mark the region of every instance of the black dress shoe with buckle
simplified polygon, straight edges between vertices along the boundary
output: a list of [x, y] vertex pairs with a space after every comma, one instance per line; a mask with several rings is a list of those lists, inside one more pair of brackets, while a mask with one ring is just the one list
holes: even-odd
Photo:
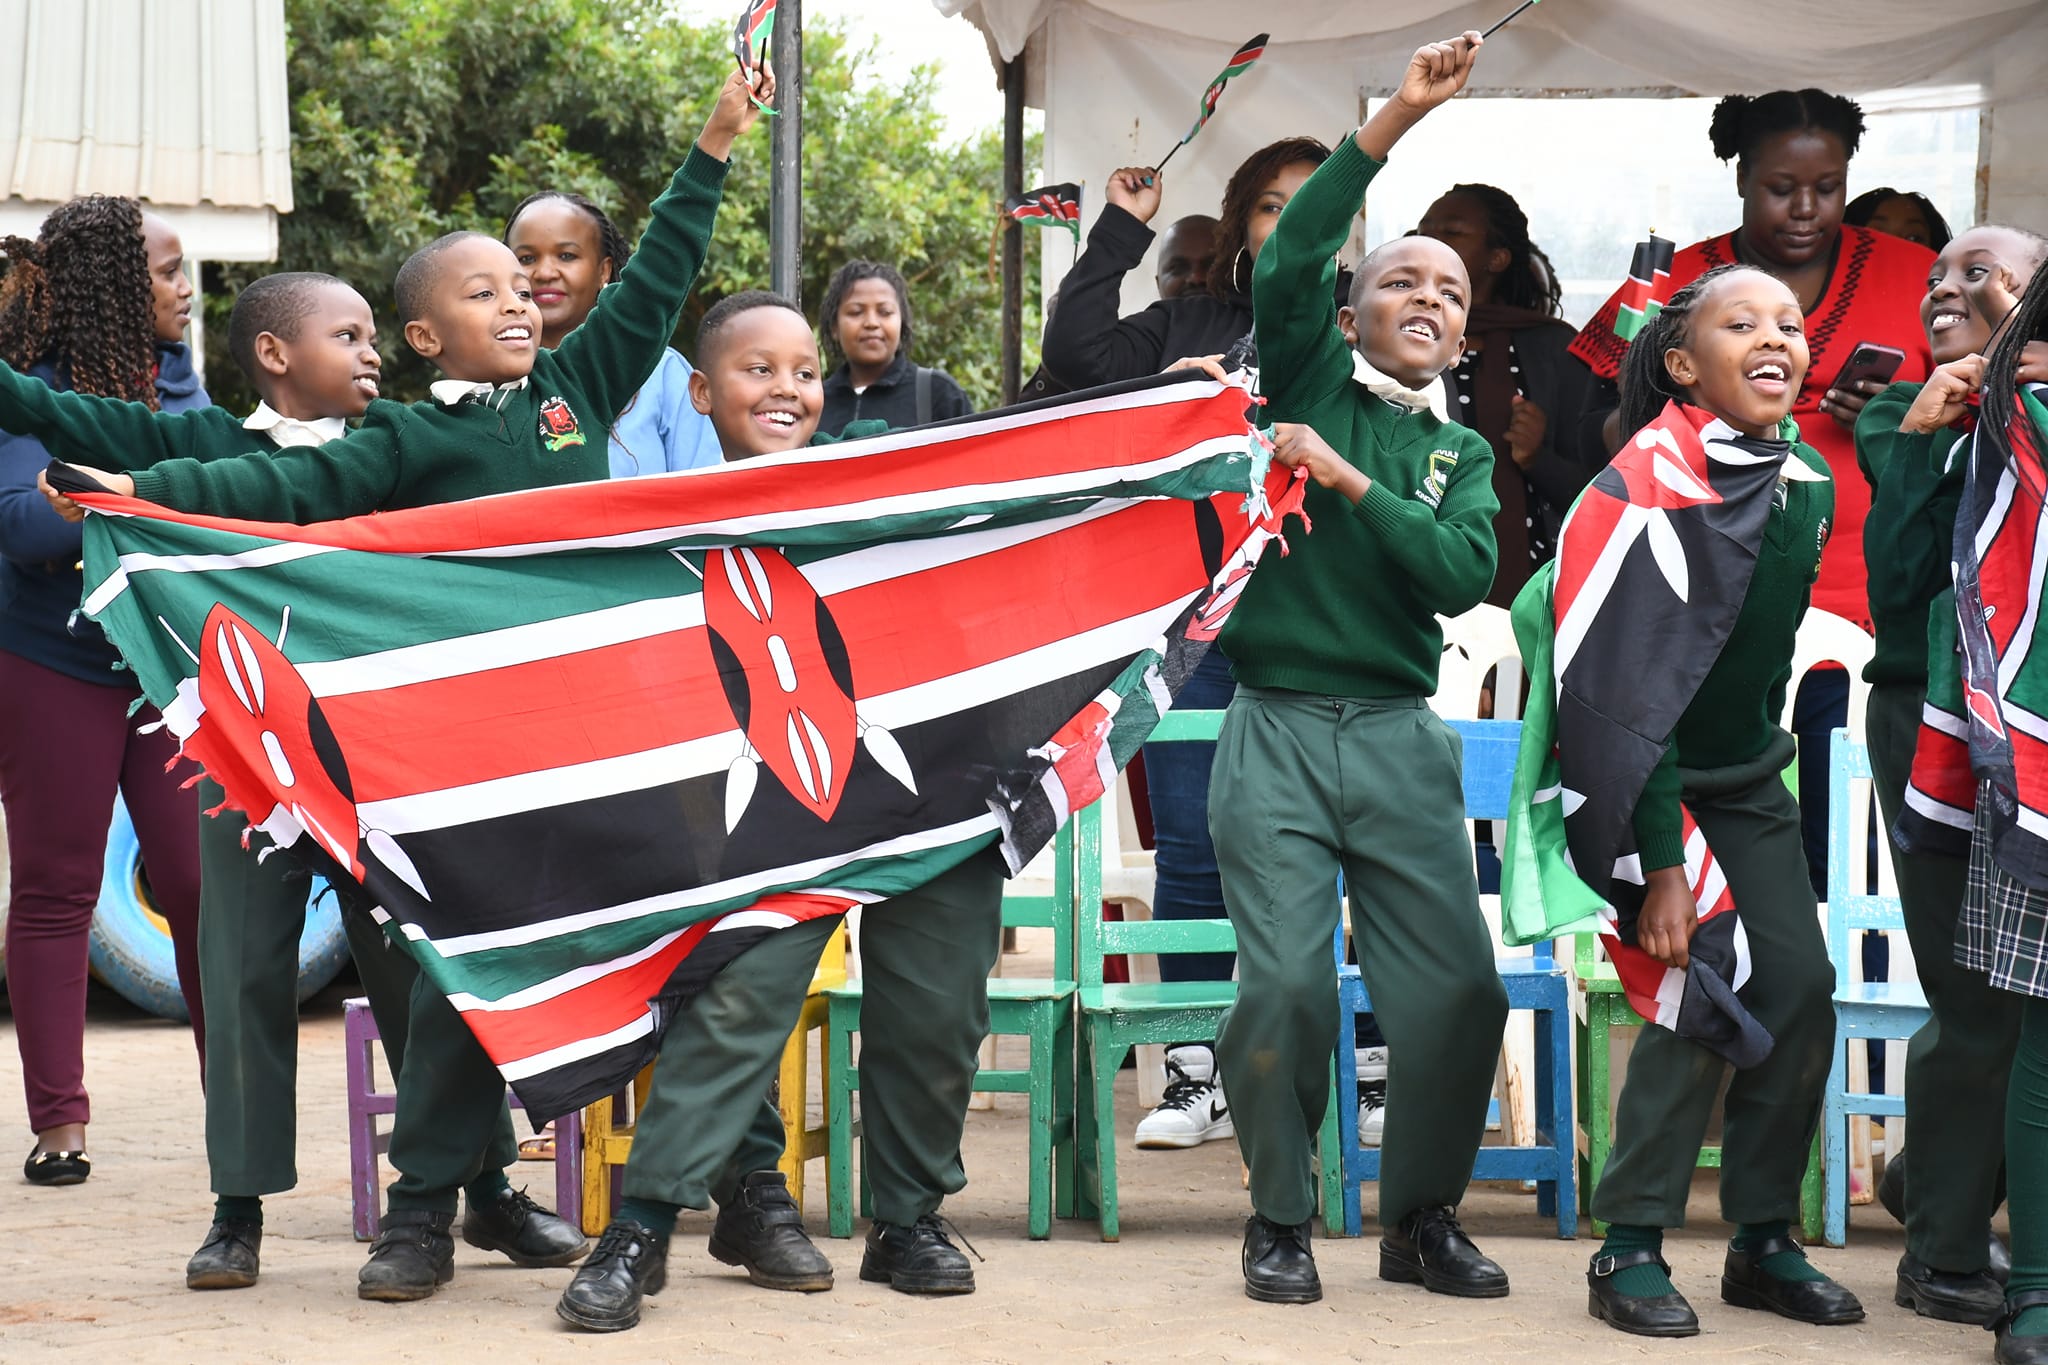
[[1482, 1254], [1462, 1228], [1452, 1207], [1429, 1207], [1412, 1212], [1384, 1234], [1380, 1244], [1380, 1279], [1400, 1283], [1419, 1283], [1432, 1292], [1460, 1297], [1479, 1298], [1505, 1297], [1509, 1292], [1509, 1279], [1502, 1268]]
[[1989, 1271], [1953, 1272], [1932, 1268], [1908, 1251], [1897, 1265], [1895, 1304], [1913, 1309], [1920, 1316], [1952, 1322], [1985, 1325], [1993, 1322], [2004, 1309], [2004, 1291]]
[[2048, 1365], [2048, 1335], [2013, 1336], [2010, 1330], [2020, 1314], [2029, 1308], [2048, 1307], [2048, 1290], [2028, 1290], [2015, 1295], [2004, 1304], [1999, 1315], [1985, 1326], [1997, 1334], [1994, 1355], [1995, 1365]]
[[380, 1234], [372, 1245], [369, 1259], [359, 1274], [358, 1297], [370, 1301], [403, 1302], [424, 1299], [453, 1278], [453, 1213], [419, 1210], [393, 1210], [384, 1217]]
[[90, 1175], [91, 1163], [85, 1151], [47, 1151], [33, 1148], [24, 1164], [24, 1176], [30, 1183], [47, 1186], [65, 1186], [83, 1183]]
[[1312, 1222], [1283, 1226], [1254, 1213], [1247, 1221], [1241, 1260], [1247, 1297], [1260, 1302], [1299, 1304], [1318, 1302], [1323, 1296], [1311, 1248]]
[[976, 1287], [973, 1269], [966, 1256], [951, 1243], [946, 1230], [950, 1225], [936, 1213], [927, 1213], [908, 1226], [876, 1221], [870, 1227], [858, 1276], [863, 1281], [886, 1283], [903, 1293], [936, 1295], [972, 1293]]
[[1631, 1296], [1618, 1293], [1612, 1280], [1616, 1272], [1639, 1265], [1655, 1263], [1669, 1276], [1670, 1268], [1658, 1251], [1643, 1249], [1611, 1255], [1596, 1255], [1587, 1270], [1590, 1315], [1626, 1333], [1652, 1337], [1686, 1337], [1699, 1334], [1698, 1318], [1686, 1299], [1678, 1292], [1651, 1296]]
[[579, 1268], [557, 1305], [557, 1315], [567, 1322], [588, 1331], [609, 1332], [630, 1329], [639, 1323], [643, 1297], [657, 1294], [665, 1287], [667, 1238], [631, 1219], [615, 1218], [600, 1237], [595, 1248]]
[[[1890, 1215], [1902, 1224], [1906, 1223], [1907, 1173], [1904, 1152], [1888, 1161], [1876, 1192], [1877, 1199]], [[2009, 1249], [1987, 1222], [1987, 1271], [2002, 1289], [2009, 1279], [2011, 1271], [2011, 1259]], [[2005, 1200], [2004, 1180], [2002, 1173], [1994, 1196], [2000, 1204]], [[1944, 1316], [1923, 1311], [1922, 1315], [1938, 1317]], [[1901, 1297], [1898, 1304], [1905, 1306], [1907, 1301]]]
[[1770, 1311], [1791, 1319], [1815, 1325], [1844, 1325], [1862, 1321], [1866, 1312], [1852, 1291], [1830, 1280], [1800, 1281], [1784, 1280], [1762, 1268], [1762, 1262], [1774, 1255], [1788, 1252], [1804, 1257], [1803, 1248], [1789, 1236], [1771, 1237], [1746, 1248], [1728, 1248], [1721, 1285], [1721, 1300], [1733, 1306]]
[[463, 1241], [480, 1249], [504, 1253], [515, 1264], [530, 1269], [571, 1265], [583, 1257], [591, 1245], [580, 1228], [540, 1206], [523, 1192], [507, 1186], [488, 1202], [469, 1201], [462, 1227]]
[[262, 1223], [243, 1219], [223, 1219], [213, 1223], [202, 1245], [188, 1261], [186, 1281], [189, 1290], [233, 1289], [253, 1286], [258, 1281]]
[[765, 1170], [745, 1175], [735, 1197], [721, 1206], [708, 1243], [709, 1252], [719, 1262], [744, 1268], [752, 1284], [772, 1289], [807, 1293], [831, 1290], [834, 1273], [830, 1261], [814, 1246], [803, 1226], [801, 1212], [787, 1187], [786, 1178], [781, 1170]]

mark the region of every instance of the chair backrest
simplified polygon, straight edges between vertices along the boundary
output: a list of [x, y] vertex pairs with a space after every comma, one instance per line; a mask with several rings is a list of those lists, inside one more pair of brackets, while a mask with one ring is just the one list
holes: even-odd
[[1885, 891], [1889, 887], [1890, 841], [1880, 836], [1876, 841], [1879, 862], [1878, 885], [1871, 886], [1870, 853], [1871, 771], [1867, 746], [1843, 727], [1833, 732], [1831, 752], [1826, 937], [1839, 991], [1851, 986], [1860, 957], [1861, 932], [1901, 930], [1905, 928], [1900, 897]]
[[1783, 712], [1775, 719], [1780, 726], [1787, 729], [1800, 685], [1808, 673], [1820, 665], [1839, 664], [1848, 671], [1850, 683], [1848, 730], [1861, 740], [1870, 685], [1863, 681], [1863, 669], [1874, 657], [1874, 639], [1853, 621], [1813, 608], [1802, 620], [1795, 641], [1790, 682], [1786, 690]]
[[1052, 886], [1049, 894], [1017, 889], [1016, 882], [1006, 884], [1001, 906], [1001, 921], [1004, 928], [1050, 928], [1053, 932], [1052, 959], [1054, 980], [1072, 983], [1074, 976], [1076, 821], [1070, 819], [1056, 833], [1052, 848]]
[[[1235, 951], [1235, 935], [1228, 919], [1106, 921], [1102, 915], [1103, 804], [1100, 800], [1077, 813], [1061, 830], [1072, 837], [1070, 853], [1061, 859], [1061, 875], [1069, 877], [1074, 911], [1076, 978], [1083, 987], [1103, 985], [1103, 959], [1108, 955]], [[1167, 712], [1146, 742], [1214, 741], [1219, 736], [1223, 711], [1174, 710]]]
[[1430, 700], [1431, 708], [1446, 719], [1469, 719], [1479, 716], [1480, 694], [1488, 672], [1498, 671], [1495, 689], [1495, 715], [1519, 716], [1521, 680], [1519, 649], [1507, 610], [1484, 603], [1458, 616], [1438, 618], [1445, 644], [1438, 671], [1438, 685]]
[[1465, 815], [1468, 820], [1504, 820], [1508, 816], [1522, 727], [1520, 720], [1487, 719], [1451, 719], [1446, 722], [1463, 740], [1462, 780], [1465, 803]]

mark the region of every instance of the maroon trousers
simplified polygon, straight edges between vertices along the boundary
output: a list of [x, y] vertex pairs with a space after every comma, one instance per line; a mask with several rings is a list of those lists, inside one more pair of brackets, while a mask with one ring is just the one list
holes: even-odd
[[6, 977], [22, 1064], [29, 1126], [36, 1131], [90, 1120], [83, 1059], [88, 934], [101, 887], [106, 845], [116, 789], [123, 795], [136, 830], [155, 905], [171, 928], [180, 983], [203, 1059], [204, 1026], [197, 953], [199, 883], [196, 792], [179, 788], [194, 769], [188, 761], [166, 772], [177, 742], [166, 729], [140, 735], [137, 728], [161, 719], [148, 704], [130, 718], [134, 690], [84, 682], [14, 655], [0, 651], [0, 804], [5, 806], [12, 893], [5, 928]]

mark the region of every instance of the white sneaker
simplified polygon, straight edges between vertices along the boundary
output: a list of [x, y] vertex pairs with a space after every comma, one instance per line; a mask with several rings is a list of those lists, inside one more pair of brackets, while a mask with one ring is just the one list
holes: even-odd
[[1213, 1049], [1205, 1045], [1185, 1045], [1167, 1050], [1166, 1059], [1167, 1082], [1162, 1103], [1138, 1124], [1134, 1144], [1139, 1149], [1183, 1149], [1234, 1136], [1234, 1128], [1220, 1081], [1216, 1079]]
[[1362, 1146], [1376, 1148], [1381, 1145], [1386, 1097], [1387, 1049], [1382, 1047], [1354, 1049], [1360, 1099], [1358, 1114], [1359, 1139]]

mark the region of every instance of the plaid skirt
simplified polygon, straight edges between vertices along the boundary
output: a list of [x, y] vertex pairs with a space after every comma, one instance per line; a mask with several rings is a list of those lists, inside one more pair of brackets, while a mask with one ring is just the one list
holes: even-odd
[[1992, 986], [2030, 996], [2048, 998], [2048, 892], [2033, 889], [2008, 876], [1991, 858], [1981, 795], [1969, 855], [1966, 896], [1955, 934], [1955, 960], [1967, 969], [1986, 973]]

